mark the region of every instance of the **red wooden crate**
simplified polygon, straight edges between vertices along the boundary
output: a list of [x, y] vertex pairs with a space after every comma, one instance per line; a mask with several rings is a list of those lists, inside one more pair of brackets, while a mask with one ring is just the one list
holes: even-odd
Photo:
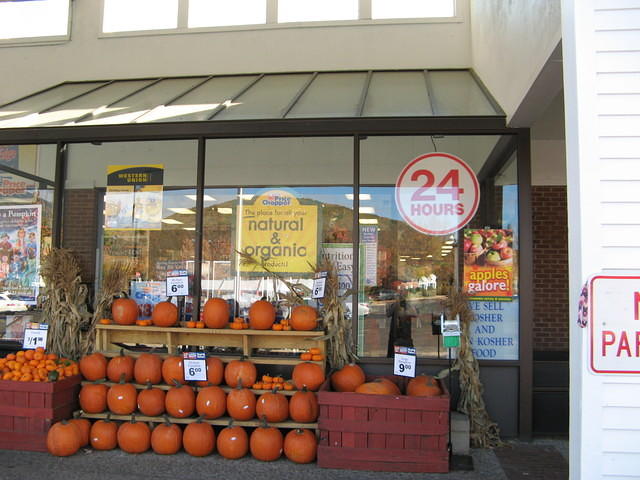
[[48, 430], [52, 424], [64, 418], [70, 418], [74, 410], [78, 409], [78, 396], [81, 377], [77, 375], [57, 382], [21, 382], [0, 380], [0, 448], [5, 449], [37, 451], [46, 451], [46, 437]]
[[[403, 472], [424, 472], [445, 473], [449, 471], [448, 437], [449, 421], [449, 395], [441, 381], [440, 386], [445, 394], [435, 397], [415, 397], [334, 392], [330, 390], [330, 382], [326, 381], [318, 393], [320, 412], [318, 422], [320, 434], [317, 459], [319, 467], [361, 470]], [[403, 392], [407, 379], [402, 377], [387, 377], [397, 382]]]

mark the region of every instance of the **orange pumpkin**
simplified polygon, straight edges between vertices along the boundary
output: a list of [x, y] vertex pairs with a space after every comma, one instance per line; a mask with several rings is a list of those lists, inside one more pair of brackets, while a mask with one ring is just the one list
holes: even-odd
[[241, 380], [242, 384], [249, 387], [255, 383], [257, 378], [257, 370], [254, 364], [243, 357], [239, 360], [234, 360], [228, 363], [224, 371], [225, 383], [233, 388], [238, 384], [239, 380]]
[[107, 378], [112, 382], [119, 382], [124, 374], [124, 381], [129, 382], [133, 379], [134, 371], [135, 359], [132, 357], [125, 356], [123, 350], [121, 350], [120, 355], [110, 359], [107, 366]]
[[221, 430], [217, 438], [217, 449], [221, 456], [228, 459], [238, 459], [244, 457], [247, 453], [249, 449], [249, 438], [244, 428], [240, 426], [233, 426], [231, 420], [228, 426]]
[[289, 412], [289, 405], [287, 399], [284, 395], [277, 393], [277, 391], [267, 392], [259, 397], [256, 403], [256, 416], [259, 418], [264, 418], [269, 422], [281, 422], [287, 419]]
[[134, 369], [134, 378], [137, 384], [145, 384], [149, 382], [153, 384], [159, 384], [162, 379], [162, 359], [158, 356], [152, 353], [142, 353], [135, 362]]
[[183, 433], [183, 445], [186, 452], [191, 455], [198, 457], [205, 456], [211, 453], [215, 450], [216, 442], [215, 433], [213, 428], [210, 424], [203, 422], [201, 417], [197, 420], [187, 425]]
[[293, 308], [291, 315], [290, 324], [293, 330], [307, 331], [314, 330], [317, 325], [317, 311], [313, 307], [306, 305], [300, 305]]
[[286, 457], [295, 463], [305, 464], [313, 462], [315, 460], [317, 452], [317, 440], [316, 436], [311, 430], [298, 428], [290, 431], [284, 438], [284, 452]]
[[220, 417], [226, 413], [226, 393], [218, 386], [212, 385], [202, 388], [198, 393], [196, 399], [196, 410], [199, 416], [202, 416], [207, 419], [214, 419]]
[[103, 413], [107, 406], [107, 394], [108, 388], [105, 384], [98, 383], [88, 384], [82, 386], [79, 396], [79, 403], [82, 410], [87, 413]]
[[151, 319], [153, 324], [160, 327], [170, 327], [175, 325], [178, 319], [178, 309], [176, 305], [168, 301], [163, 301], [156, 304], [153, 310]]
[[138, 306], [135, 300], [128, 298], [118, 298], [113, 301], [111, 309], [114, 322], [120, 325], [134, 325], [138, 317]]
[[263, 426], [255, 428], [250, 437], [250, 450], [253, 457], [262, 461], [273, 461], [278, 459], [281, 455], [283, 451], [283, 436], [279, 429], [274, 427], [269, 427], [264, 421]]
[[354, 392], [356, 388], [365, 383], [365, 372], [357, 365], [353, 363], [345, 365], [345, 366], [331, 375], [331, 384], [334, 391], [341, 392]]
[[228, 393], [226, 404], [228, 415], [232, 418], [238, 420], [249, 420], [255, 416], [256, 406], [256, 398], [254, 393], [250, 390], [242, 387], [242, 382], [239, 382], [237, 386]]
[[314, 422], [318, 419], [319, 407], [317, 397], [315, 393], [303, 388], [303, 389], [294, 393], [289, 402], [289, 415], [293, 421], [301, 423], [307, 423]]
[[434, 377], [423, 374], [421, 374], [410, 380], [407, 386], [407, 396], [437, 396], [442, 394], [442, 391], [437, 381]]
[[324, 370], [318, 364], [307, 362], [301, 362], [294, 367], [292, 374], [292, 380], [298, 390], [301, 390], [305, 385], [309, 391], [317, 391], [325, 380]]
[[120, 448], [127, 453], [142, 453], [146, 451], [150, 448], [150, 444], [151, 432], [148, 426], [145, 422], [137, 422], [135, 419], [135, 415], [132, 415], [131, 420], [120, 425], [117, 434], [117, 441]]
[[249, 324], [252, 329], [263, 330], [269, 330], [275, 321], [276, 315], [275, 307], [269, 302], [265, 300], [259, 300], [252, 304], [249, 310]]
[[150, 416], [159, 416], [163, 414], [165, 410], [165, 391], [158, 388], [153, 388], [151, 383], [147, 382], [147, 387], [139, 392], [137, 396], [137, 408], [143, 415]]
[[368, 394], [387, 395], [396, 395], [400, 394], [398, 387], [392, 382], [383, 378], [379, 378], [369, 382], [364, 383], [356, 388], [355, 392], [358, 393]]
[[110, 387], [107, 393], [107, 405], [109, 410], [113, 413], [121, 415], [127, 415], [132, 413], [135, 411], [137, 404], [137, 392], [135, 388], [132, 384], [124, 382], [124, 375], [119, 383]]
[[165, 422], [157, 425], [151, 433], [150, 441], [153, 451], [158, 454], [176, 454], [182, 447], [182, 430], [178, 425], [170, 423], [169, 419], [165, 415]]
[[195, 385], [202, 386], [215, 385], [219, 385], [222, 381], [224, 377], [224, 373], [225, 367], [223, 362], [219, 358], [215, 357], [207, 357], [206, 361], [207, 381], [197, 381]]
[[226, 327], [229, 322], [229, 305], [226, 300], [219, 298], [210, 298], [205, 303], [203, 311], [203, 319], [205, 324], [208, 328], [221, 329]]
[[83, 357], [79, 360], [79, 371], [86, 380], [93, 381], [104, 379], [106, 377], [107, 359], [100, 353], [97, 352]]
[[165, 408], [167, 413], [173, 417], [178, 418], [183, 418], [191, 416], [195, 409], [195, 404], [196, 398], [192, 387], [175, 382], [175, 386], [170, 389], [166, 394], [165, 399]]
[[74, 424], [78, 429], [80, 436], [81, 442], [80, 446], [83, 447], [89, 445], [89, 435], [91, 427], [91, 422], [85, 418], [81, 418], [76, 414], [73, 419], [70, 419], [69, 422]]
[[109, 414], [108, 414], [106, 419], [102, 420], [97, 420], [91, 427], [89, 436], [92, 448], [96, 450], [110, 450], [116, 448], [117, 444], [117, 435], [118, 425], [114, 422], [110, 421]]
[[167, 357], [163, 362], [161, 371], [163, 379], [165, 383], [169, 385], [173, 385], [175, 380], [182, 384], [186, 384], [187, 383], [184, 378], [183, 361], [183, 357], [179, 355]]
[[47, 434], [46, 441], [47, 450], [53, 455], [58, 456], [69, 456], [75, 454], [79, 449], [81, 445], [81, 435], [77, 426], [72, 423], [65, 420], [55, 423], [49, 430]]

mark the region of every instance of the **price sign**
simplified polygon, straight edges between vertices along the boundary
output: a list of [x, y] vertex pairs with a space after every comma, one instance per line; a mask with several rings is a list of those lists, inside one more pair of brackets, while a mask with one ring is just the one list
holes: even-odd
[[473, 170], [461, 159], [451, 154], [437, 152], [420, 156], [409, 163], [401, 172], [396, 182], [395, 193], [396, 206], [402, 217], [411, 227], [420, 232], [431, 235], [445, 235], [455, 232], [467, 224], [477, 211], [479, 203], [479, 183]]
[[415, 377], [416, 363], [416, 351], [414, 347], [394, 346], [394, 375], [410, 377]]
[[26, 349], [35, 349], [39, 347], [46, 349], [48, 330], [48, 324], [29, 323], [24, 331], [23, 348]]
[[327, 272], [319, 272], [314, 279], [312, 289], [312, 293], [311, 297], [314, 299], [324, 298], [325, 294], [325, 288], [326, 282]]
[[184, 352], [183, 357], [184, 378], [188, 381], [194, 380], [195, 381], [207, 381], [206, 358], [205, 352]]
[[166, 296], [189, 296], [189, 283], [188, 272], [185, 270], [173, 270], [167, 272], [166, 283]]

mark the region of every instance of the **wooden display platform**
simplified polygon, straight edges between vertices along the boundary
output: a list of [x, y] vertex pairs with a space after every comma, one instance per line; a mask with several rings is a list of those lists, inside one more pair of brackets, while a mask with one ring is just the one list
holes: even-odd
[[[153, 384], [153, 387], [163, 390], [168, 390], [173, 387], [169, 385], [162, 383], [164, 384]], [[297, 390], [283, 390], [278, 390], [278, 393], [287, 396], [292, 396]], [[250, 389], [253, 393], [257, 395], [261, 395], [264, 393], [270, 392], [273, 390], [255, 389]], [[230, 392], [233, 388], [227, 385], [218, 385], [221, 389], [227, 393]], [[137, 390], [142, 390], [148, 387], [145, 385], [132, 383]], [[105, 381], [104, 384], [109, 387], [114, 385], [117, 383], [113, 382]], [[81, 385], [93, 384], [94, 382], [83, 380]], [[195, 389], [204, 388], [206, 387], [199, 387], [196, 385], [188, 384]]]
[[[321, 331], [292, 331], [215, 329], [197, 329], [178, 327], [171, 327], [104, 325], [98, 324], [96, 328], [96, 350], [106, 355], [118, 353], [122, 348], [116, 344], [126, 344], [161, 345], [166, 347], [168, 352], [173, 352], [179, 346], [234, 347], [240, 349], [241, 353], [255, 364], [292, 365], [301, 361], [298, 357], [285, 357], [252, 355], [255, 349], [271, 350], [275, 351], [287, 349], [304, 351], [313, 348], [318, 348], [326, 359], [325, 340], [317, 339], [325, 334]], [[228, 361], [239, 358], [237, 356], [216, 355], [224, 361]], [[325, 359], [317, 363], [325, 368]], [[128, 356], [134, 352], [127, 352]]]

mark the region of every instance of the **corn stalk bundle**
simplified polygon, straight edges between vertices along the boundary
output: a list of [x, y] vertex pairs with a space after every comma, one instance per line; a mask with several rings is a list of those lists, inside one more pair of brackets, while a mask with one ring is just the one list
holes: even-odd
[[316, 268], [316, 272], [327, 272], [323, 302], [320, 314], [325, 326], [326, 336], [315, 338], [327, 340], [327, 362], [332, 369], [339, 369], [348, 363], [354, 362], [358, 359], [355, 353], [352, 331], [352, 325], [345, 315], [344, 300], [354, 292], [349, 290], [340, 295], [337, 269], [333, 263], [325, 258]]
[[[485, 448], [498, 446], [502, 443], [500, 439], [499, 428], [496, 423], [492, 421], [487, 411], [483, 396], [484, 389], [480, 379], [479, 364], [472, 351], [470, 341], [470, 332], [471, 324], [474, 320], [474, 316], [469, 306], [467, 293], [451, 290], [445, 305], [450, 319], [459, 314], [461, 326], [461, 337], [457, 357], [451, 369], [459, 371], [460, 396], [457, 407], [458, 411], [468, 415], [470, 423], [470, 438], [472, 447]], [[445, 377], [450, 373], [447, 368], [437, 375], [441, 378]]]
[[107, 264], [104, 269], [103, 278], [100, 291], [97, 296], [94, 311], [89, 324], [84, 338], [82, 347], [85, 354], [92, 352], [95, 346], [95, 326], [101, 318], [110, 318], [111, 307], [114, 297], [128, 291], [128, 282], [132, 275], [135, 269], [135, 261], [131, 259], [125, 260], [116, 260]]
[[49, 323], [48, 342], [48, 350], [61, 356], [75, 360], [84, 354], [83, 347], [83, 339], [87, 326], [92, 316], [87, 310], [86, 304], [88, 289], [82, 282], [80, 275], [80, 268], [75, 257], [70, 250], [66, 249], [53, 248], [43, 256], [41, 267], [41, 274], [45, 283], [45, 287], [40, 297], [40, 304], [43, 314], [43, 318]]

